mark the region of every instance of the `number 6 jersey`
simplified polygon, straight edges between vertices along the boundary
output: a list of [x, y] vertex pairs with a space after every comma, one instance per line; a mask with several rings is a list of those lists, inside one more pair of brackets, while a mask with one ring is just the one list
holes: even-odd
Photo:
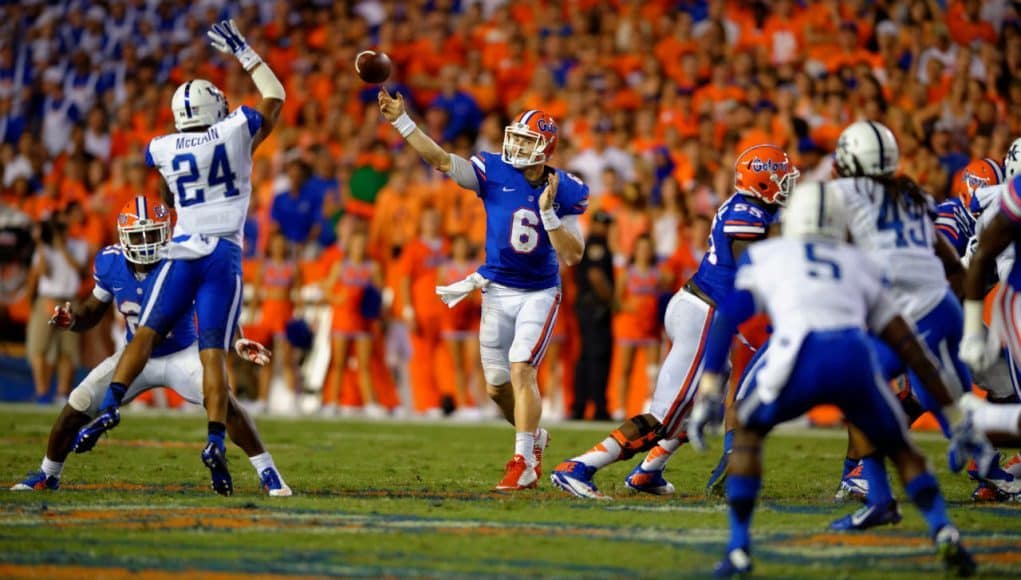
[[[486, 212], [486, 261], [478, 274], [495, 283], [520, 290], [542, 290], [560, 285], [557, 254], [540, 219], [539, 198], [546, 186], [545, 179], [538, 186], [532, 186], [525, 178], [522, 172], [503, 162], [499, 154], [481, 152], [470, 159], [479, 185], [478, 194], [483, 201]], [[575, 176], [562, 170], [547, 167], [547, 173], [556, 172], [560, 178], [554, 208], [558, 216], [563, 217], [583, 214], [588, 205], [588, 187]]]
[[228, 239], [240, 247], [243, 243], [243, 227], [248, 209], [251, 190], [252, 146], [253, 138], [262, 126], [263, 118], [259, 112], [246, 106], [242, 106], [203, 132], [180, 132], [154, 138], [147, 147], [145, 157], [147, 164], [159, 170], [174, 198], [177, 220], [174, 231], [175, 243], [181, 236], [202, 235]]
[[[94, 275], [95, 285], [92, 294], [97, 300], [106, 303], [114, 301], [117, 309], [125, 318], [127, 326], [127, 341], [131, 341], [137, 328], [143, 298], [155, 277], [156, 267], [146, 275], [137, 275], [131, 265], [125, 258], [120, 246], [112, 245], [104, 248], [96, 257], [94, 263]], [[166, 337], [154, 349], [152, 357], [161, 357], [177, 352], [196, 342], [196, 332], [193, 312], [186, 316], [181, 317]]]

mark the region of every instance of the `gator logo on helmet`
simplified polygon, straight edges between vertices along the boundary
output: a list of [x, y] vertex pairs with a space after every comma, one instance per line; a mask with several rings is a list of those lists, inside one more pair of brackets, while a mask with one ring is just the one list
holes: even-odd
[[750, 167], [753, 171], [780, 172], [786, 172], [789, 166], [789, 162], [778, 162], [771, 160], [762, 160], [756, 156], [750, 163]]
[[540, 131], [546, 132], [557, 133], [557, 127], [551, 120], [549, 121], [541, 117], [537, 122], [537, 126]]

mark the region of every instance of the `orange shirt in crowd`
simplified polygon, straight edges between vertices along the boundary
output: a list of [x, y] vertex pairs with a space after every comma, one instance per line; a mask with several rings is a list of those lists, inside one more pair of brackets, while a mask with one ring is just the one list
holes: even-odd
[[635, 266], [618, 269], [616, 279], [622, 290], [620, 294], [621, 310], [614, 320], [614, 338], [618, 340], [650, 340], [656, 338], [658, 322], [658, 302], [660, 275], [658, 268], [652, 267], [642, 270]]
[[411, 281], [411, 294], [412, 306], [420, 320], [442, 316], [442, 310], [447, 307], [436, 298], [435, 289], [437, 281], [437, 269], [446, 259], [448, 252], [449, 244], [447, 240], [432, 242], [417, 238], [406, 245], [401, 256], [402, 270]]

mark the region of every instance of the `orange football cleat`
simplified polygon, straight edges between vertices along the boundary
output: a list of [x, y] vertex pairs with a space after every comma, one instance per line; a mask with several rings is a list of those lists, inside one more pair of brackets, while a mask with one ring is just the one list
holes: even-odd
[[502, 479], [495, 488], [498, 491], [512, 491], [535, 488], [537, 485], [536, 469], [528, 463], [523, 455], [517, 454], [506, 464], [504, 475]]

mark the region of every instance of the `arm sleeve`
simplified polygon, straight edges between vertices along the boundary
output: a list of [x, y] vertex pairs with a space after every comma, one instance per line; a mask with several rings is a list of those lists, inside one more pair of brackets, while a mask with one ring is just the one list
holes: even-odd
[[476, 165], [477, 156], [473, 156], [471, 162], [458, 155], [451, 153], [450, 158], [451, 162], [450, 169], [446, 174], [450, 177], [462, 188], [480, 193], [479, 170], [484, 176], [484, 166], [480, 161]]
[[562, 218], [581, 215], [587, 210], [589, 202], [589, 188], [581, 179], [569, 172], [559, 170], [560, 174], [560, 189], [557, 197], [559, 204], [557, 211], [558, 216]]
[[1001, 194], [1000, 208], [1003, 215], [1015, 225], [1021, 225], [1021, 175], [1012, 180], [1005, 191]]
[[254, 137], [261, 128], [263, 124], [263, 116], [258, 111], [247, 106], [242, 105], [240, 108], [246, 120], [248, 130], [251, 137]]
[[106, 277], [100, 272], [103, 272], [100, 256], [105, 255], [101, 253], [94, 262], [93, 272], [93, 276], [95, 283], [92, 294], [96, 299], [104, 303], [110, 303], [113, 299], [113, 294], [109, 286], [104, 279]]
[[766, 213], [757, 208], [747, 206], [742, 209], [731, 208], [723, 217], [724, 221], [722, 231], [727, 237], [736, 239], [753, 240], [766, 237], [771, 219]]

